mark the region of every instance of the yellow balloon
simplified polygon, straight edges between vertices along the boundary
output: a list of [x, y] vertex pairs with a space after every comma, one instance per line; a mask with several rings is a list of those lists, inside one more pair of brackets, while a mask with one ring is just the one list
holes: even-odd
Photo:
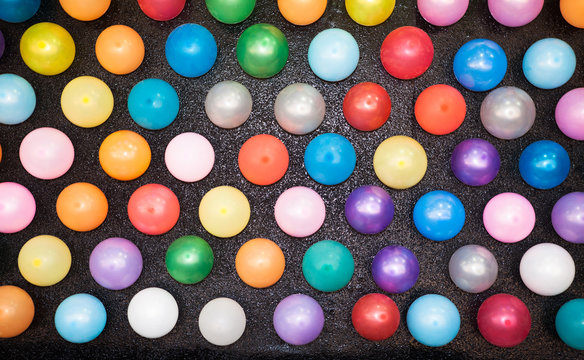
[[22, 58], [27, 66], [32, 70], [43, 75], [55, 75], [64, 72], [73, 62], [75, 55], [75, 45], [73, 39], [67, 30], [57, 24], [46, 22], [38, 23], [28, 28], [21, 37], [20, 46], [20, 51]]
[[247, 225], [249, 221], [251, 212], [248, 200], [244, 194], [239, 190], [230, 186], [220, 186], [212, 189], [205, 194], [202, 199], [199, 206], [199, 218], [204, 228], [210, 233], [215, 236], [223, 238], [233, 237], [241, 232]]
[[374, 26], [383, 23], [390, 16], [394, 9], [395, 5], [395, 0], [346, 0], [345, 3], [346, 9], [350, 17], [356, 22], [361, 25], [368, 26]]
[[25, 279], [33, 285], [42, 286], [50, 286], [55, 284], [62, 280], [68, 273], [71, 265], [71, 254], [67, 245], [61, 240], [56, 237], [48, 235], [39, 235], [26, 242], [21, 249], [18, 258], [18, 265], [20, 272]]
[[80, 127], [87, 128], [91, 128], [100, 125], [108, 119], [112, 112], [114, 104], [114, 100], [112, 92], [105, 82], [97, 78], [90, 76], [82, 76], [74, 79], [67, 84], [64, 89], [61, 96], [61, 108], [66, 118], [72, 123]]
[[427, 158], [426, 153], [422, 146], [414, 139], [406, 136], [393, 136], [383, 141], [378, 147], [375, 152], [373, 160], [374, 169], [377, 176], [386, 186], [396, 189], [404, 189], [409, 188], [419, 183], [424, 176], [427, 169]]

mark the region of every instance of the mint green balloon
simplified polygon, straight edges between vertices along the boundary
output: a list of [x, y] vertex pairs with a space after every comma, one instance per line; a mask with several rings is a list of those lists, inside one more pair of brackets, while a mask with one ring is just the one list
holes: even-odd
[[184, 284], [193, 284], [202, 281], [210, 272], [213, 266], [214, 260], [213, 252], [209, 244], [203, 239], [197, 236], [188, 235], [176, 239], [169, 247], [167, 251], [165, 261], [167, 269], [170, 275], [177, 281]]
[[584, 299], [578, 298], [569, 301], [562, 305], [557, 314], [555, 322], [556, 330], [561, 340], [569, 346], [578, 350], [584, 350]]
[[215, 19], [223, 23], [232, 24], [240, 23], [250, 16], [255, 6], [256, 0], [206, 0], [206, 5], [208, 10]]
[[310, 285], [316, 289], [325, 292], [331, 292], [336, 291], [346, 286], [352, 278], [354, 271], [354, 260], [350, 251], [343, 245], [337, 241], [327, 240], [323, 240], [312, 245], [306, 252], [303, 259], [302, 270], [305, 278]]

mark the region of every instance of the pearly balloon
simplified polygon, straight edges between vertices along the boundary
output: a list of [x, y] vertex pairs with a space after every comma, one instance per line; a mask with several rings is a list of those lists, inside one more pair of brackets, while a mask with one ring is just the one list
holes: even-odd
[[574, 243], [584, 243], [584, 192], [572, 192], [561, 197], [554, 206], [551, 214], [552, 224], [557, 234], [565, 240]]
[[500, 158], [497, 150], [492, 144], [487, 141], [482, 139], [475, 138], [465, 140], [457, 145], [454, 150], [451, 157], [451, 168], [455, 176], [462, 182], [467, 185], [474, 186], [479, 186], [488, 184], [497, 176], [500, 166]]
[[564, 94], [557, 103], [555, 111], [555, 120], [560, 130], [567, 136], [575, 140], [584, 140], [584, 87], [580, 87], [572, 90]]
[[325, 102], [323, 97], [317, 89], [310, 85], [302, 83], [296, 83], [286, 86], [277, 96], [274, 106], [275, 117], [279, 125], [288, 132], [297, 135], [303, 135], [311, 132], [320, 126], [324, 119], [325, 113]]
[[575, 263], [570, 253], [560, 246], [552, 243], [540, 243], [530, 248], [522, 257], [520, 264], [520, 275], [523, 282], [532, 292], [544, 296], [555, 296], [567, 290], [572, 283], [575, 277]]
[[226, 346], [235, 342], [243, 335], [246, 325], [246, 316], [242, 307], [235, 301], [229, 298], [221, 297], [210, 301], [202, 308], [198, 319], [199, 329], [204, 338], [213, 345], [222, 346]]
[[498, 273], [498, 264], [495, 257], [489, 250], [482, 246], [478, 245], [467, 245], [460, 248], [454, 252], [449, 262], [449, 273], [452, 280], [458, 287], [464, 291], [471, 293], [480, 293], [490, 288], [496, 280]]
[[214, 85], [207, 94], [205, 101], [205, 112], [212, 123], [219, 127], [227, 129], [235, 128], [241, 125], [248, 119], [252, 109], [252, 98], [248, 89], [243, 85], [234, 81], [224, 81]]
[[310, 296], [302, 294], [294, 294], [286, 297], [278, 304], [274, 312], [273, 319], [273, 325], [276, 332], [281, 339], [290, 344], [295, 345], [305, 345], [315, 340], [320, 334], [324, 326], [325, 319], [323, 311], [319, 303]]
[[448, 26], [453, 24], [460, 20], [463, 17], [467, 10], [469, 5], [469, 0], [417, 0], [417, 4], [418, 10], [424, 19], [431, 24], [437, 26]]
[[505, 26], [512, 27], [519, 27], [527, 24], [534, 20], [538, 16], [542, 9], [544, 4], [544, 0], [488, 0], [488, 7], [491, 14], [496, 21]]
[[510, 140], [518, 138], [522, 136], [530, 130], [534, 123], [536, 114], [535, 104], [530, 96], [524, 91], [515, 87], [502, 87], [492, 91], [486, 96], [481, 105], [480, 113], [481, 121], [486, 130], [492, 135], [500, 139]]

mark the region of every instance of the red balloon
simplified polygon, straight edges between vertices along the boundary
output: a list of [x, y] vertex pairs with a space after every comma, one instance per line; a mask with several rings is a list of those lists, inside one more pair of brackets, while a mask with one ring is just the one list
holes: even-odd
[[131, 223], [140, 231], [149, 235], [159, 235], [167, 232], [172, 229], [179, 219], [180, 211], [180, 207], [178, 199], [174, 193], [168, 188], [159, 184], [147, 184], [137, 189], [132, 195], [128, 203], [128, 213]]
[[352, 320], [354, 328], [360, 335], [366, 339], [374, 341], [379, 341], [384, 340], [392, 336], [396, 331], [399, 325], [400, 319], [399, 311], [394, 301], [385, 295], [377, 293], [372, 293], [364, 296], [359, 299], [354, 306], [352, 312]]
[[478, 327], [481, 334], [487, 341], [496, 346], [503, 347], [510, 347], [515, 346], [523, 342], [530, 332], [531, 324], [531, 317], [528, 309], [524, 303], [516, 297], [508, 294], [498, 294], [490, 297], [485, 300], [479, 309], [477, 317]]
[[160, 21], [166, 21], [174, 18], [179, 15], [182, 11], [185, 5], [186, 0], [138, 0], [138, 3], [142, 11], [149, 17], [155, 20]]
[[369, 82], [363, 82], [352, 87], [345, 96], [343, 103], [343, 113], [348, 123], [355, 128], [362, 131], [371, 131], [380, 128], [389, 118], [391, 111], [391, 100], [386, 90], [378, 84]]
[[406, 26], [395, 29], [387, 36], [381, 46], [381, 60], [384, 67], [389, 74], [399, 79], [407, 80], [415, 78], [421, 75], [428, 69], [432, 62], [434, 53], [434, 48], [431, 40], [427, 33], [418, 28], [410, 26]]

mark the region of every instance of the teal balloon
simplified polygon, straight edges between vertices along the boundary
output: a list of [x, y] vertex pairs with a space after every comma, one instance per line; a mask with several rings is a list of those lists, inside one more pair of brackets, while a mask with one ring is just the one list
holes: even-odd
[[280, 72], [284, 67], [287, 61], [289, 53], [288, 43], [286, 37], [279, 29], [272, 25], [263, 23], [253, 25], [246, 29], [239, 38], [236, 47], [236, 54], [239, 64], [246, 73], [257, 78], [268, 78], [273, 76]]
[[331, 292], [339, 290], [347, 285], [353, 276], [355, 266], [353, 257], [350, 251], [343, 245], [337, 241], [327, 240], [323, 240], [312, 245], [307, 251], [304, 256], [302, 264], [302, 270], [305, 278], [310, 285], [316, 289], [325, 292]]
[[556, 316], [555, 322], [556, 330], [559, 336], [564, 343], [573, 348], [579, 350], [584, 350], [584, 299], [578, 298], [567, 302], [560, 308]]
[[177, 281], [184, 284], [194, 284], [203, 280], [210, 272], [213, 266], [214, 260], [213, 252], [209, 244], [203, 239], [197, 236], [188, 235], [179, 238], [170, 245], [167, 251], [165, 260], [167, 269], [170, 275]]
[[219, 21], [226, 24], [236, 24], [241, 22], [250, 16], [255, 6], [256, 2], [255, 0], [205, 0], [206, 6], [212, 16]]

